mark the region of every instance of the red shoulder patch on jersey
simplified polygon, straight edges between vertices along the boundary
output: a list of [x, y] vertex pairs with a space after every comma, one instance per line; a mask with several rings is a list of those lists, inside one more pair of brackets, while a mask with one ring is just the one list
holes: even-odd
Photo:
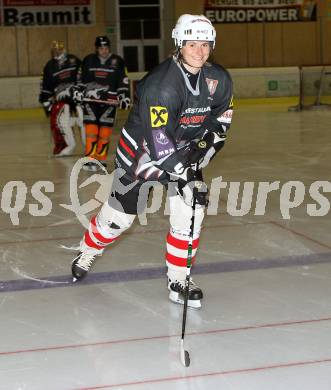
[[215, 93], [217, 85], [218, 85], [218, 80], [216, 80], [207, 78], [205, 79], [208, 87], [209, 92], [211, 96]]

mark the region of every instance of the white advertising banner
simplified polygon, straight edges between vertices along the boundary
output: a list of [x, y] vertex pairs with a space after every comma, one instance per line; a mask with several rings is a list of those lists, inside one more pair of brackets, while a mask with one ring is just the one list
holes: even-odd
[[95, 9], [94, 0], [0, 0], [1, 7], [0, 24], [4, 26], [22, 26], [26, 27], [51, 26], [88, 26], [95, 23]]
[[311, 21], [316, 20], [317, 5], [318, 1], [296, 0], [205, 0], [205, 15], [214, 23], [257, 23], [261, 22], [265, 23], [274, 22], [288, 22]]

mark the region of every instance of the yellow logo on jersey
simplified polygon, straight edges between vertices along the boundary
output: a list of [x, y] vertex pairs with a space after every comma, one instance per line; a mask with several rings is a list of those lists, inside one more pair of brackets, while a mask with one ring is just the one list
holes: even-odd
[[158, 106], [151, 106], [150, 108], [151, 126], [154, 127], [159, 127], [164, 126], [167, 124], [168, 120], [168, 112], [166, 107]]
[[198, 142], [198, 146], [200, 149], [204, 149], [208, 146], [207, 145], [206, 141], [202, 140]]
[[233, 100], [233, 94], [232, 96], [229, 104], [229, 108], [233, 108], [234, 105]]

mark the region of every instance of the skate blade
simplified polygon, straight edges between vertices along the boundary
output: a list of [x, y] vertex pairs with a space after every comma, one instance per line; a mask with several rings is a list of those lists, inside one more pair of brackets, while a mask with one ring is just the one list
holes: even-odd
[[[169, 299], [174, 303], [184, 305], [184, 300], [179, 297], [179, 293], [173, 292], [175, 291], [170, 291], [169, 295]], [[196, 309], [200, 309], [201, 307], [201, 300], [188, 300], [188, 307]]]

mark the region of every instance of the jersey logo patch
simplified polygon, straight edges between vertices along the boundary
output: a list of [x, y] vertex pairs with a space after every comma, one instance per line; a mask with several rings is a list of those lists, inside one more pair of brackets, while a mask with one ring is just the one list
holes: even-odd
[[150, 108], [151, 126], [154, 127], [159, 127], [164, 126], [167, 124], [168, 120], [168, 112], [166, 107], [158, 106], [151, 106]]
[[206, 81], [209, 92], [211, 96], [215, 93], [217, 85], [218, 85], [218, 80], [216, 80], [207, 78], [205, 79]]

